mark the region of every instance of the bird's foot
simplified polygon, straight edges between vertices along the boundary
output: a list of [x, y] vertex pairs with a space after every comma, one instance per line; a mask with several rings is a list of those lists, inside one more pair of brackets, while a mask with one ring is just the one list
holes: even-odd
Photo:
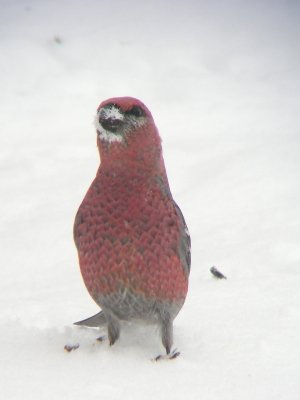
[[68, 352], [70, 352], [79, 348], [79, 343], [75, 343], [77, 344], [71, 345], [66, 344], [64, 347], [64, 350]]
[[155, 357], [152, 361], [156, 361], [165, 360], [172, 360], [176, 358], [180, 355], [180, 352], [176, 349], [175, 349], [168, 354], [164, 355], [159, 355]]
[[98, 336], [100, 337], [96, 338], [96, 341], [100, 342], [104, 342], [106, 340], [106, 336], [102, 335], [103, 336]]
[[[64, 350], [68, 352], [71, 352], [77, 350], [80, 346], [79, 342], [74, 344], [67, 344], [64, 346]], [[107, 337], [103, 335], [104, 336], [101, 336], [97, 338], [96, 337], [96, 341], [102, 343], [100, 342], [104, 342], [107, 338]]]

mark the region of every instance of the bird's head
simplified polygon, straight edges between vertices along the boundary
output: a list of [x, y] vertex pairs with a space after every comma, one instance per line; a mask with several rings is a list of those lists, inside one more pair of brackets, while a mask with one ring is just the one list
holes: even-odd
[[111, 98], [101, 103], [98, 108], [95, 120], [95, 124], [97, 132], [97, 142], [102, 163], [107, 161], [111, 162], [118, 160], [118, 162], [128, 162], [130, 158], [132, 162], [150, 163], [157, 162], [161, 157], [161, 141], [156, 127], [151, 114], [147, 107], [140, 100], [130, 97], [120, 97], [118, 98]]
[[104, 143], [111, 143], [115, 142], [124, 143], [130, 139], [129, 136], [136, 133], [138, 129], [144, 127], [150, 123], [154, 123], [150, 112], [142, 102], [136, 99], [129, 97], [122, 97], [120, 98], [112, 98], [102, 102], [98, 108], [95, 123], [99, 140]]

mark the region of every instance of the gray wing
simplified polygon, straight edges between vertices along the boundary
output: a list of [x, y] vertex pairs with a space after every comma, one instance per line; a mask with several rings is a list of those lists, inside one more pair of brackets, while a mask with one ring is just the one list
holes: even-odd
[[180, 221], [180, 235], [179, 254], [182, 261], [183, 267], [185, 272], [187, 276], [189, 276], [191, 265], [191, 240], [187, 226], [183, 215], [178, 205], [177, 205], [174, 200], [174, 205], [178, 216]]

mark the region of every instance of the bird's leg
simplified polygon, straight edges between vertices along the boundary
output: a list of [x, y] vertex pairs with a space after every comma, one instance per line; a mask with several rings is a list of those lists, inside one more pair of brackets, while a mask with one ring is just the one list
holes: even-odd
[[180, 352], [175, 349], [175, 350], [171, 351], [171, 349], [173, 342], [173, 319], [172, 321], [170, 317], [167, 313], [167, 315], [164, 315], [161, 321], [161, 331], [162, 343], [166, 350], [167, 355], [160, 355], [154, 358], [154, 361], [157, 361], [165, 359], [173, 359], [177, 358], [180, 354]]
[[166, 350], [166, 353], [169, 354], [173, 343], [173, 321], [170, 319], [169, 314], [168, 316], [164, 316], [164, 318], [161, 323], [161, 331], [162, 343]]
[[109, 344], [112, 346], [119, 337], [120, 335], [120, 325], [119, 320], [109, 313], [105, 313], [105, 315], [107, 322], [108, 336], [109, 340]]

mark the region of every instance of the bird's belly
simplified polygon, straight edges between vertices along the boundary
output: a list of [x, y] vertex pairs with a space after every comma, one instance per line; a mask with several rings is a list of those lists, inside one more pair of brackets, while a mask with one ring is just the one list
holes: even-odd
[[183, 304], [188, 288], [188, 279], [183, 267], [179, 252], [179, 231], [176, 213], [170, 203], [158, 202], [157, 208], [139, 205], [134, 206], [132, 215], [126, 208], [116, 206], [110, 210], [103, 206], [104, 200], [100, 196], [94, 204], [79, 211], [82, 216], [76, 223], [76, 232], [81, 272], [89, 293], [102, 308], [110, 298], [116, 313], [138, 316], [148, 314], [155, 314], [154, 306], [157, 302], [163, 304], [174, 304], [176, 310], [172, 312], [177, 314], [177, 304]]
[[137, 321], [141, 320], [147, 323], [156, 323], [162, 320], [168, 314], [172, 320], [176, 317], [182, 306], [184, 301], [160, 301], [156, 299], [147, 297], [140, 293], [136, 293], [130, 289], [123, 287], [117, 292], [105, 295], [98, 295], [97, 302], [102, 309], [109, 312], [119, 319], [124, 321], [137, 320]]
[[[86, 252], [82, 251], [80, 255], [80, 266], [84, 281], [91, 295], [98, 304], [99, 302], [99, 296], [117, 295], [116, 304], [124, 303], [124, 307], [129, 301], [138, 310], [138, 304], [135, 305], [135, 299], [140, 297], [148, 300], [152, 298], [159, 301], [181, 302], [185, 297], [187, 292], [188, 286], [187, 278], [185, 274], [179, 257], [173, 249], [163, 244], [160, 246], [148, 244], [146, 248], [133, 240], [129, 242], [116, 241], [112, 244], [109, 240], [105, 239], [94, 243]], [[130, 296], [133, 292], [134, 296]]]

